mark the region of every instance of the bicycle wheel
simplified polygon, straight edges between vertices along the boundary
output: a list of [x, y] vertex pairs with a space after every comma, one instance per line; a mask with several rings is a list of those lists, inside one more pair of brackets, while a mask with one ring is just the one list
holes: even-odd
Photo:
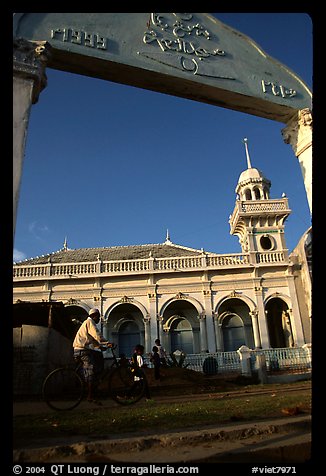
[[135, 381], [134, 376], [134, 372], [128, 367], [116, 367], [111, 373], [109, 379], [109, 393], [113, 400], [122, 405], [130, 405], [135, 403], [139, 401], [143, 396], [145, 392], [146, 381], [146, 377], [141, 378]]
[[76, 407], [82, 400], [84, 392], [84, 385], [82, 379], [74, 369], [70, 368], [57, 368], [48, 375], [44, 381], [42, 390], [43, 398], [47, 405], [53, 409], [61, 411], [64, 410], [70, 410]]

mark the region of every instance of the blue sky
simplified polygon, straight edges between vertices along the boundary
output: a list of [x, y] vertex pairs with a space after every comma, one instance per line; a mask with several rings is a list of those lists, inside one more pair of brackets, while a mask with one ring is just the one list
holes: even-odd
[[[164, 242], [168, 228], [172, 243], [219, 253], [241, 252], [237, 237], [230, 235], [228, 219], [235, 206], [235, 189], [240, 173], [247, 168], [243, 138], [247, 136], [252, 166], [260, 169], [271, 182], [271, 198], [280, 198], [285, 191], [292, 213], [286, 221], [285, 238], [290, 252], [311, 223], [311, 219], [300, 167], [291, 147], [283, 142], [281, 131], [285, 124], [197, 102], [101, 80], [47, 69], [48, 86], [41, 94], [38, 103], [32, 107], [28, 132], [14, 244], [14, 261], [54, 252], [62, 248], [66, 236], [69, 248], [121, 246]], [[312, 21], [306, 13], [213, 13], [218, 19], [252, 38], [268, 54], [293, 70], [312, 88]]]

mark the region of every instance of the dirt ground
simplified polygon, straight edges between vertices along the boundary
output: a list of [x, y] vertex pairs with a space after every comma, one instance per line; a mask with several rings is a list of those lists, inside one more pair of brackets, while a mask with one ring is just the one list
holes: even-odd
[[207, 427], [199, 429], [166, 433], [157, 432], [151, 435], [116, 438], [92, 441], [83, 440], [73, 442], [66, 439], [59, 441], [51, 440], [51, 444], [36, 448], [25, 448], [14, 450], [13, 455], [14, 462], [81, 463], [89, 462], [141, 463], [205, 463], [230, 462], [294, 463], [304, 463], [309, 461], [311, 456], [311, 436], [310, 419], [307, 415], [287, 418], [256, 422], [224, 425], [217, 428], [213, 427]]
[[155, 380], [153, 369], [145, 369], [145, 371], [151, 392], [155, 395], [173, 395], [200, 394], [212, 392], [216, 392], [239, 389], [243, 390], [244, 386], [258, 384], [258, 380], [254, 377], [245, 377], [240, 374], [231, 373], [220, 375], [206, 375], [200, 372], [185, 368], [171, 367], [165, 367], [161, 369], [161, 377], [160, 381]]
[[[311, 452], [311, 425], [310, 414], [298, 415], [294, 413], [286, 418], [277, 418], [266, 421], [236, 422], [216, 427], [205, 427], [167, 432], [160, 430], [137, 437], [133, 435], [116, 435], [100, 441], [78, 436], [62, 439], [45, 439], [19, 443], [14, 450], [14, 461], [73, 462], [97, 461], [134, 462], [215, 462], [256, 461], [260, 459], [264, 462], [304, 462], [309, 460]], [[283, 392], [311, 391], [311, 382], [307, 381], [295, 384], [253, 385], [251, 381], [240, 376], [217, 377], [204, 375], [187, 369], [170, 368], [164, 370], [162, 379], [159, 383], [153, 379], [151, 369], [147, 370], [152, 396], [156, 402], [169, 402], [184, 401], [187, 395], [192, 399], [204, 399], [221, 391], [226, 398], [235, 398], [244, 394], [270, 394], [274, 387]], [[37, 414], [50, 411], [42, 401], [14, 401], [14, 415]], [[106, 400], [105, 405], [117, 405], [111, 400]], [[81, 408], [90, 404], [82, 401]], [[139, 405], [145, 404], [139, 401]]]

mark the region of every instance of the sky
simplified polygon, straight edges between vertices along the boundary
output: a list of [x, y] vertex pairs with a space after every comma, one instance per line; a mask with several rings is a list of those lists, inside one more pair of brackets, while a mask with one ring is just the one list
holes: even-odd
[[[247, 138], [252, 166], [260, 169], [271, 182], [270, 198], [280, 198], [283, 192], [287, 195], [292, 212], [286, 221], [285, 236], [287, 247], [291, 252], [312, 222], [300, 166], [291, 146], [283, 142], [281, 131], [286, 124], [198, 102], [115, 83], [54, 70], [47, 68], [48, 84], [31, 110], [18, 208], [14, 246], [14, 262], [54, 252], [62, 248], [66, 238], [69, 249], [164, 243], [168, 229], [172, 243], [221, 254], [242, 252], [237, 236], [231, 236], [228, 220], [234, 209], [236, 197], [235, 189], [239, 176], [247, 167], [243, 138]], [[250, 37], [269, 55], [289, 67], [312, 89], [312, 20], [306, 13], [213, 13], [218, 19]]]

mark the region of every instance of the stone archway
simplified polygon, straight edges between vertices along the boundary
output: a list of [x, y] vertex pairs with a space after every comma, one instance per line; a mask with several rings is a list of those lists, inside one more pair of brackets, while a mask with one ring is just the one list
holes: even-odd
[[270, 346], [273, 348], [294, 347], [294, 341], [293, 334], [290, 317], [290, 311], [287, 304], [283, 299], [278, 297], [271, 298], [266, 304], [265, 309], [267, 320], [267, 325], [269, 334]]
[[238, 298], [228, 298], [219, 306], [218, 325], [220, 329], [220, 333], [217, 337], [221, 340], [219, 347], [226, 351], [233, 351], [238, 349], [241, 345], [245, 345], [250, 348], [254, 348], [255, 347], [252, 323], [250, 316], [250, 308], [244, 301]]
[[[15, 13], [13, 18], [14, 50], [14, 101], [13, 216], [14, 235], [28, 121], [31, 105], [36, 103], [40, 93], [46, 85], [46, 67], [77, 73], [200, 101], [286, 123], [287, 127], [282, 132], [285, 143], [290, 143], [300, 163], [310, 208], [311, 204], [312, 158], [312, 94], [302, 80], [280, 63], [269, 57], [251, 39], [229, 27], [207, 13]], [[243, 61], [243, 51], [249, 56], [247, 61]]]
[[161, 338], [161, 342], [163, 346], [169, 352], [177, 350], [183, 351], [187, 353], [195, 353], [200, 352], [200, 341], [204, 337], [200, 335], [200, 329], [198, 317], [198, 312], [195, 305], [185, 299], [171, 301], [165, 308], [162, 317], [163, 334]]
[[169, 320], [167, 324], [167, 329], [169, 329], [170, 339], [170, 344], [171, 352], [175, 352], [177, 350], [182, 351], [188, 354], [194, 353], [193, 340], [193, 331], [189, 321], [185, 318], [178, 315], [173, 315]]
[[127, 357], [131, 357], [135, 345], [140, 344], [144, 345], [145, 341], [145, 332], [144, 317], [139, 307], [134, 304], [126, 302], [115, 305], [110, 311], [107, 311], [103, 331], [104, 335], [112, 342], [117, 345], [117, 353], [119, 354], [124, 353]]

